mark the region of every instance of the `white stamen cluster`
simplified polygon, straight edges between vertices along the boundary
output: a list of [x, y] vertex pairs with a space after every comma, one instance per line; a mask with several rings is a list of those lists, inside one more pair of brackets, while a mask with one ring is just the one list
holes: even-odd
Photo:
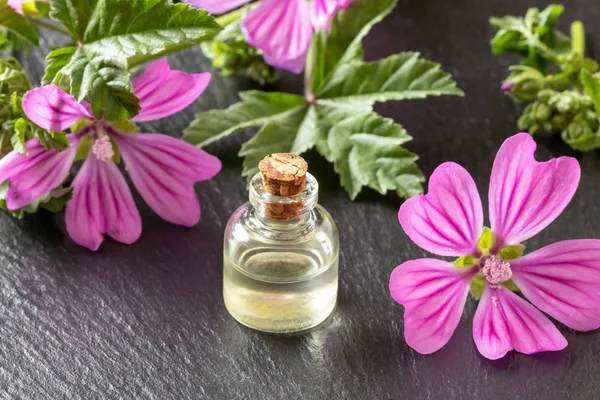
[[94, 141], [92, 148], [92, 153], [101, 161], [107, 162], [111, 160], [114, 155], [114, 150], [108, 136], [102, 136]]
[[512, 276], [512, 271], [508, 262], [504, 261], [500, 258], [495, 256], [491, 256], [486, 259], [482, 270], [483, 275], [487, 281], [491, 285], [497, 285], [504, 282], [508, 281]]

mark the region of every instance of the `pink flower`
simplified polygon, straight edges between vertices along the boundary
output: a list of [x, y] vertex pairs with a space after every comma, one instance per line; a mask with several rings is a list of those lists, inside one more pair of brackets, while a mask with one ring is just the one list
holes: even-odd
[[[172, 223], [187, 226], [194, 226], [200, 220], [200, 208], [194, 189], [194, 182], [211, 179], [221, 168], [220, 161], [202, 150], [175, 138], [160, 134], [141, 134], [119, 130], [106, 121], [95, 120], [87, 103], [77, 103], [74, 98], [53, 84], [28, 91], [23, 100], [23, 109], [30, 119], [43, 128], [58, 131], [64, 130], [83, 118], [90, 122], [86, 127], [67, 136], [71, 144], [65, 151], [45, 150], [35, 138], [26, 143], [27, 155], [12, 152], [0, 161], [0, 183], [9, 180], [9, 188], [6, 198], [7, 207], [12, 210], [24, 207], [63, 183], [75, 159], [78, 147], [84, 137], [89, 136], [94, 143], [73, 182], [73, 197], [66, 206], [66, 224], [68, 233], [76, 243], [96, 251], [101, 244], [105, 233], [121, 243], [131, 244], [141, 236], [141, 219], [127, 184], [112, 158], [115, 152], [114, 145], [118, 147], [130, 177], [142, 197], [159, 216]], [[141, 111], [132, 121], [137, 122], [154, 120], [171, 115], [187, 107], [204, 91], [210, 80], [210, 73], [190, 74], [170, 69], [166, 58], [151, 63], [143, 74], [133, 79], [135, 95], [140, 98]]]
[[[262, 0], [259, 5], [251, 10], [242, 20], [242, 27], [249, 44], [261, 50], [268, 64], [298, 74], [303, 71], [312, 38], [313, 32], [322, 29], [328, 30], [331, 20], [337, 11], [348, 6], [352, 0], [312, 0], [309, 6], [306, 0]], [[187, 2], [197, 7], [206, 9], [213, 13], [222, 13], [238, 7], [251, 0], [187, 0]]]
[[[482, 204], [473, 179], [463, 167], [451, 162], [440, 165], [430, 178], [429, 193], [407, 200], [399, 210], [399, 221], [410, 238], [423, 249], [441, 256], [466, 257], [455, 263], [432, 259], [421, 259], [405, 262], [394, 270], [390, 279], [391, 296], [405, 307], [405, 337], [408, 344], [420, 353], [428, 354], [437, 351], [447, 343], [458, 325], [471, 283], [478, 282], [484, 286], [473, 324], [474, 341], [481, 354], [490, 359], [499, 359], [512, 349], [526, 354], [563, 349], [568, 343], [558, 330], [540, 310], [571, 328], [582, 331], [600, 328], [600, 240], [589, 239], [562, 241], [515, 259], [508, 256], [515, 253], [513, 246], [532, 237], [551, 223], [567, 205], [574, 194], [580, 178], [580, 168], [575, 158], [563, 157], [546, 162], [538, 162], [534, 160], [535, 143], [529, 134], [521, 133], [506, 140], [497, 154], [492, 172], [489, 193], [489, 212], [493, 239], [484, 246]], [[512, 282], [531, 303], [509, 290]]]

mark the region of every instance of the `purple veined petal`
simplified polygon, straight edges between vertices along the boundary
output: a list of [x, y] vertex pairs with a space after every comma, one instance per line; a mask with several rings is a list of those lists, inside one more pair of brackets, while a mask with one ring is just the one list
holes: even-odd
[[438, 167], [431, 176], [429, 183], [429, 193], [425, 195], [420, 195], [407, 200], [401, 207], [398, 214], [400, 223], [407, 234], [414, 242], [422, 248], [432, 253], [443, 256], [461, 256], [476, 253], [477, 245], [483, 229], [483, 212], [480, 198], [474, 181], [467, 171], [460, 165], [450, 162], [446, 162]]
[[164, 219], [172, 223], [187, 226], [194, 226], [200, 220], [200, 206], [194, 190], [194, 182], [210, 179], [220, 171], [221, 163], [217, 158], [194, 146], [175, 138], [159, 134], [144, 134], [126, 135], [117, 133], [112, 136], [118, 144], [129, 175], [140, 194], [153, 210]]
[[151, 63], [143, 74], [133, 79], [134, 93], [140, 100], [141, 112], [131, 120], [137, 122], [151, 121], [169, 116], [186, 108], [200, 96], [209, 84], [211, 77], [211, 73], [192, 74], [170, 69], [166, 59], [161, 59]]
[[99, 160], [91, 154], [86, 159], [73, 182], [74, 191], [73, 197], [67, 205], [65, 215], [66, 226], [69, 236], [78, 244], [92, 250], [97, 250], [103, 241], [103, 234], [107, 234], [117, 241], [127, 244], [131, 244], [138, 240], [142, 231], [141, 218], [136, 206], [129, 188], [123, 176], [113, 161], [104, 162]]
[[511, 261], [513, 280], [525, 297], [541, 310], [574, 330], [585, 331], [595, 330], [600, 327], [600, 240], [590, 239], [560, 241], [515, 260]]
[[488, 359], [498, 359], [503, 357], [508, 351], [513, 350], [526, 354], [531, 354], [544, 351], [555, 351], [564, 349], [567, 345], [567, 341], [550, 320], [532, 305], [514, 293], [502, 286], [491, 288], [486, 286], [474, 317], [473, 326], [473, 337], [479, 352]]
[[301, 73], [304, 67], [313, 32], [310, 20], [309, 6], [305, 0], [263, 0], [258, 6], [250, 11], [242, 21], [242, 28], [249, 44], [261, 50], [267, 63], [275, 67], [289, 71], [297, 74]]
[[224, 13], [239, 7], [253, 0], [183, 0], [184, 2], [192, 5], [197, 8], [204, 9], [208, 11], [212, 14], [219, 14]]
[[337, 11], [347, 7], [353, 0], [312, 0], [310, 6], [310, 15], [312, 26], [315, 31], [322, 29], [329, 31], [331, 21]]
[[397, 267], [391, 274], [389, 287], [393, 300], [405, 306], [404, 323], [405, 336], [407, 344], [420, 353], [429, 354], [438, 350], [448, 342], [455, 330], [462, 315], [471, 280], [475, 274], [475, 270], [460, 269], [454, 265], [445, 261], [433, 259], [419, 259], [406, 262]]
[[493, 166], [489, 191], [489, 211], [491, 227], [498, 241], [494, 247], [498, 248], [505, 244], [515, 244], [530, 238], [542, 230], [556, 219], [568, 204], [576, 191], [580, 178], [580, 167], [576, 159], [569, 157], [561, 157], [545, 162], [537, 162], [534, 157], [536, 143], [528, 133], [521, 133], [505, 140], [497, 155]]
[[17, 210], [29, 204], [59, 186], [65, 180], [74, 161], [79, 140], [73, 135], [67, 136], [71, 144], [67, 149], [61, 152], [54, 150], [46, 150], [40, 143], [38, 139], [30, 139], [25, 145], [28, 154], [23, 154], [13, 151], [0, 160], [0, 183], [9, 180], [9, 189], [6, 195], [6, 205], [9, 210]]
[[78, 103], [73, 96], [68, 94], [58, 87], [54, 85], [46, 85], [46, 86], [35, 88], [31, 90], [24, 95], [22, 103], [24, 112], [31, 121], [45, 129], [56, 131], [62, 131], [68, 128], [78, 121], [83, 118], [94, 118], [87, 103]]

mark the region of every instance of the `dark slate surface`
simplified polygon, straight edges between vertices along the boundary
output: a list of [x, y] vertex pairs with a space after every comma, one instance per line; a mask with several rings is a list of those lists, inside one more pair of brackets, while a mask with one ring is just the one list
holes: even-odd
[[[143, 216], [144, 232], [139, 242], [129, 248], [108, 240], [96, 254], [74, 245], [65, 234], [63, 215], [42, 214], [19, 221], [0, 213], [0, 399], [511, 399], [600, 399], [600, 332], [580, 334], [560, 326], [570, 345], [562, 352], [528, 356], [512, 353], [500, 361], [491, 362], [479, 356], [470, 336], [475, 303], [469, 300], [464, 316], [450, 344], [434, 355], [420, 356], [403, 342], [402, 307], [393, 302], [387, 292], [388, 276], [395, 266], [406, 260], [427, 255], [408, 240], [396, 220], [399, 198], [366, 193], [353, 204], [340, 187], [331, 166], [312, 153], [307, 157], [322, 186], [321, 203], [331, 211], [340, 228], [342, 245], [339, 308], [323, 327], [301, 336], [281, 337], [254, 332], [235, 323], [227, 313], [221, 299], [222, 232], [230, 213], [247, 198], [236, 153], [244, 135], [218, 144], [209, 149], [224, 161], [224, 169], [216, 179], [196, 186], [204, 214], [201, 223], [191, 230], [170, 225], [157, 217], [136, 197]], [[487, 42], [493, 33], [487, 22], [488, 16], [508, 13], [521, 14], [531, 5], [544, 6], [546, 2], [529, 0], [403, 0], [389, 19], [377, 27], [366, 40], [370, 59], [405, 50], [419, 50], [452, 72], [467, 95], [464, 99], [446, 98], [381, 105], [380, 111], [402, 123], [416, 139], [408, 147], [423, 156], [420, 165], [428, 175], [442, 161], [455, 160], [472, 172], [485, 200], [493, 158], [504, 137], [515, 132], [517, 109], [497, 91], [510, 60], [491, 56]], [[562, 239], [600, 236], [599, 200], [600, 158], [597, 152], [578, 156], [583, 170], [581, 185], [572, 203], [555, 223], [527, 244], [531, 250]], [[253, 86], [248, 81], [216, 78], [197, 104], [179, 115], [144, 126], [149, 131], [179, 135], [195, 111], [225, 106], [234, 101], [238, 90]], [[568, 1], [565, 22], [581, 17], [590, 30], [591, 46], [597, 56], [600, 49], [600, 9], [597, 0]], [[208, 68], [196, 50], [172, 58], [174, 65], [192, 72]], [[539, 140], [539, 159], [571, 153], [557, 139]], [[21, 59], [35, 78], [40, 78], [42, 53], [36, 52]], [[278, 87], [298, 89], [298, 79], [287, 76]]]

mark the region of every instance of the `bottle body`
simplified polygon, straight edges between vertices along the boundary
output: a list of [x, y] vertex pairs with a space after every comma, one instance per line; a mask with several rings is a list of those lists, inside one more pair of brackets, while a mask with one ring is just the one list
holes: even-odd
[[238, 209], [230, 219], [225, 232], [224, 261], [224, 282], [223, 293], [226, 306], [231, 315], [242, 324], [261, 331], [280, 333], [296, 332], [312, 328], [325, 320], [334, 309], [337, 297], [338, 284], [339, 240], [337, 229], [330, 215], [321, 207], [315, 204], [301, 219], [289, 221], [278, 221], [265, 218], [253, 204], [247, 203]]

